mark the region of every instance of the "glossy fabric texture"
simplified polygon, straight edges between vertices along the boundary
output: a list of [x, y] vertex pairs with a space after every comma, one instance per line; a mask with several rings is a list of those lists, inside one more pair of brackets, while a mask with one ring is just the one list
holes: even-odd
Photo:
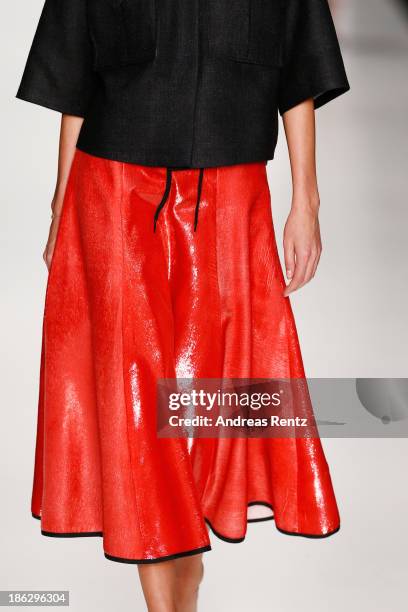
[[249, 518], [274, 516], [277, 528], [294, 534], [325, 536], [339, 529], [339, 516], [328, 467], [319, 439], [194, 439], [191, 446], [181, 439], [156, 438], [156, 379], [163, 377], [304, 377], [304, 372], [290, 302], [282, 296], [284, 280], [276, 249], [265, 163], [258, 163], [206, 169], [202, 181], [197, 231], [193, 231], [199, 171], [194, 169], [173, 171], [170, 192], [153, 232], [153, 218], [165, 188], [167, 171], [164, 167], [153, 168], [105, 160], [77, 151], [70, 175], [46, 292], [35, 471], [31, 512], [41, 518], [42, 532], [52, 535], [102, 535], [105, 555], [119, 561], [146, 562], [210, 549], [206, 521], [217, 535], [234, 542], [244, 539]]

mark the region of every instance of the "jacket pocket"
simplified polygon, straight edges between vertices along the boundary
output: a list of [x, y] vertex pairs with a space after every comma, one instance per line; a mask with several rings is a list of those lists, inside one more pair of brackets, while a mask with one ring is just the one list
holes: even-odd
[[285, 0], [208, 0], [208, 33], [209, 50], [211, 55], [240, 62], [274, 66], [280, 66], [282, 62], [283, 5]]
[[94, 49], [94, 65], [95, 71], [147, 61], [155, 58], [156, 48], [156, 0], [88, 0], [88, 17], [90, 33]]

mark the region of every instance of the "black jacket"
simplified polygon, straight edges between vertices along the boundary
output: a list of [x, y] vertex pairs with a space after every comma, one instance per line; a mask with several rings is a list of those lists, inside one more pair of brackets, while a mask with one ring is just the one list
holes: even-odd
[[77, 147], [91, 154], [121, 161], [148, 165], [206, 167], [272, 159], [278, 135], [278, 116], [307, 98], [314, 97], [316, 108], [348, 90], [349, 86], [327, 0], [46, 0], [17, 96], [22, 99], [65, 113], [85, 117]]

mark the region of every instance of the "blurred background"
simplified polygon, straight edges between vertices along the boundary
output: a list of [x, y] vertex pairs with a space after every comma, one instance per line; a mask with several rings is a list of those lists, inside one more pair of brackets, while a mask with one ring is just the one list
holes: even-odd
[[[408, 2], [395, 0], [330, 0], [352, 91], [316, 112], [323, 257], [315, 280], [292, 297], [307, 374], [311, 377], [408, 377], [408, 294], [407, 281], [408, 243], [407, 168], [408, 152]], [[44, 0], [3, 2], [0, 8], [2, 79], [1, 85], [2, 183], [1, 263], [2, 353], [2, 438], [0, 461], [2, 487], [0, 589], [70, 589], [73, 611], [144, 610], [135, 567], [106, 561], [98, 538], [62, 539], [41, 537], [39, 523], [30, 517], [30, 499], [35, 433], [42, 313], [47, 272], [41, 258], [48, 231], [51, 199], [55, 180], [59, 115], [13, 99]], [[408, 488], [406, 484], [407, 440], [323, 439], [343, 521], [340, 532], [327, 540], [311, 540], [281, 535], [271, 522], [249, 524], [246, 542], [235, 546], [213, 539], [213, 551], [206, 554], [206, 577], [201, 596], [201, 611], [223, 612], [234, 611], [324, 612], [333, 611], [403, 612], [406, 606]], [[275, 228], [279, 247], [290, 204], [291, 188], [286, 146], [282, 130], [275, 160], [268, 165]]]
[[[313, 282], [293, 297], [306, 365], [309, 376], [395, 376], [407, 376], [408, 325], [404, 321], [408, 305], [408, 287], [406, 281], [408, 213], [406, 190], [408, 163], [408, 22], [408, 2], [396, 0], [330, 0], [351, 87], [351, 91], [316, 112], [318, 173], [321, 199], [321, 222], [324, 250], [319, 271]], [[280, 243], [290, 195], [290, 179], [285, 139], [281, 137], [276, 162], [269, 165], [277, 238]]]

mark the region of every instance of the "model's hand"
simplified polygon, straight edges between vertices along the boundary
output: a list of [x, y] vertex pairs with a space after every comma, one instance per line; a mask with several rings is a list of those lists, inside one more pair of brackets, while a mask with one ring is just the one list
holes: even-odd
[[49, 271], [54, 251], [55, 243], [69, 175], [75, 154], [78, 137], [83, 122], [83, 118], [65, 114], [61, 114], [61, 120], [58, 167], [58, 173], [54, 195], [51, 206], [53, 217], [50, 228], [47, 244], [43, 254], [44, 259]]
[[286, 274], [289, 282], [284, 292], [285, 297], [307, 283], [314, 277], [319, 261], [322, 249], [319, 223], [318, 216], [318, 203], [314, 202], [312, 205], [294, 204], [285, 226], [284, 235], [284, 251]]
[[60, 220], [61, 213], [55, 209], [53, 204], [53, 210], [54, 210], [50, 226], [48, 238], [47, 243], [45, 249], [43, 253], [43, 258], [49, 271], [52, 259], [54, 251], [55, 243]]

